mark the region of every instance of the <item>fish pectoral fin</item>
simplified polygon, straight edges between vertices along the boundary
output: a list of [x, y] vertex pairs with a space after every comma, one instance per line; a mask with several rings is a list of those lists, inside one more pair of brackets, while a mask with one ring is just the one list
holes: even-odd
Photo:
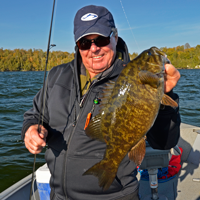
[[145, 139], [144, 137], [133, 147], [132, 148], [128, 155], [130, 160], [134, 161], [138, 167], [141, 164], [145, 155], [146, 149], [145, 151], [146, 147]]
[[108, 81], [110, 82], [106, 83], [106, 85], [104, 89], [102, 90], [103, 92], [101, 95], [101, 104], [103, 105], [107, 104], [108, 100], [112, 93], [113, 89], [115, 85], [115, 82], [113, 81]]
[[148, 71], [140, 71], [138, 75], [139, 75], [140, 80], [143, 84], [147, 84], [153, 87], [154, 88], [158, 88], [160, 84], [160, 78], [156, 75]]
[[89, 124], [85, 130], [87, 136], [91, 137], [90, 138], [98, 140], [105, 143], [101, 129], [101, 114], [96, 115], [94, 118], [92, 118], [89, 123]]
[[161, 104], [168, 106], [170, 106], [174, 108], [178, 107], [178, 106], [177, 102], [172, 99], [172, 98], [165, 94], [164, 94], [161, 101]]

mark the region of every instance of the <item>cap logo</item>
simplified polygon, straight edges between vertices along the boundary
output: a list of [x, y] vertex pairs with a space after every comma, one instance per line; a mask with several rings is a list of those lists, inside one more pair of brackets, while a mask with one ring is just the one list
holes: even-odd
[[88, 13], [83, 16], [81, 18], [82, 21], [90, 21], [95, 19], [98, 18], [98, 15], [93, 13]]

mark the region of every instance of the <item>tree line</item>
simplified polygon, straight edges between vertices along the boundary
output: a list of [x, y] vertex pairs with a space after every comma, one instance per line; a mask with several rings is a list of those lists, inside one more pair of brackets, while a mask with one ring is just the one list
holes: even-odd
[[189, 47], [191, 46], [187, 43], [184, 45], [171, 48], [164, 47], [160, 49], [165, 52], [173, 65], [177, 68], [182, 69], [190, 69], [199, 68], [200, 70], [200, 45], [198, 45], [195, 47]]
[[[10, 50], [1, 48], [0, 51], [0, 71], [42, 71], [45, 69], [46, 59], [46, 52], [40, 49], [28, 49], [30, 50], [18, 49]], [[74, 53], [71, 53], [59, 51], [52, 51], [54, 52], [49, 52], [49, 57], [48, 61], [47, 70], [49, 70], [54, 66], [64, 63], [70, 62], [74, 57]]]
[[[40, 49], [28, 49], [30, 50], [18, 49], [11, 50], [0, 48], [0, 71], [43, 71], [45, 67], [46, 59], [46, 52]], [[185, 45], [169, 48], [165, 47], [159, 48], [166, 53], [171, 62], [175, 67], [180, 69], [195, 68], [200, 68], [200, 44], [195, 47], [191, 47], [187, 42]], [[53, 51], [49, 53], [49, 57], [47, 69], [50, 70], [54, 66], [64, 63], [70, 62], [74, 57], [74, 53], [71, 53], [59, 51]], [[129, 54], [131, 59], [131, 60], [139, 54], [134, 52], [133, 54]]]

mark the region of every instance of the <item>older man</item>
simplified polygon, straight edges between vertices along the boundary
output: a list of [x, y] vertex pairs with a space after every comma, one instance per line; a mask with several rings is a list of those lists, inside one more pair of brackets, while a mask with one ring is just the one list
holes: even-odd
[[[105, 144], [97, 140], [93, 140], [86, 135], [84, 130], [88, 113], [92, 112], [92, 117], [98, 114], [99, 106], [102, 102], [98, 102], [99, 96], [103, 88], [109, 80], [116, 81], [119, 74], [123, 68], [129, 61], [128, 49], [124, 41], [118, 35], [112, 15], [106, 8], [98, 6], [90, 6], [82, 7], [77, 13], [74, 20], [74, 35], [77, 46], [74, 60], [72, 62], [55, 67], [49, 72], [46, 92], [45, 105], [43, 116], [43, 125], [39, 134], [37, 125], [39, 116], [41, 96], [41, 91], [34, 98], [33, 108], [28, 111], [24, 114], [24, 120], [22, 132], [26, 147], [31, 153], [36, 154], [40, 153], [43, 147], [48, 143], [48, 148], [45, 154], [45, 158], [51, 173], [51, 178], [50, 182], [51, 190], [51, 199], [56, 200], [67, 199], [74, 200], [127, 199], [139, 200], [138, 193], [138, 182], [136, 178], [136, 164], [128, 159], [128, 154], [122, 161], [118, 169], [117, 176], [108, 190], [104, 191], [98, 186], [98, 179], [94, 176], [81, 176], [85, 171], [103, 158], [106, 146]], [[147, 135], [148, 140], [152, 147], [162, 149], [168, 149], [176, 145], [179, 137], [180, 116], [177, 111], [167, 106], [160, 111], [154, 125], [149, 131]], [[178, 101], [178, 96], [171, 91], [180, 78], [179, 72], [170, 64], [166, 64], [165, 92], [175, 100]]]

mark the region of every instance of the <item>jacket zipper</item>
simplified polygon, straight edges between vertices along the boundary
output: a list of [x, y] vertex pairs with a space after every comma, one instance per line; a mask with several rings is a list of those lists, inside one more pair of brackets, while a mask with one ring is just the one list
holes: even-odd
[[76, 117], [76, 122], [74, 127], [72, 133], [71, 133], [69, 138], [68, 141], [67, 149], [65, 153], [64, 168], [63, 183], [63, 189], [65, 196], [66, 200], [67, 200], [67, 195], [65, 189], [65, 185], [66, 169], [67, 155], [71, 140], [71, 138], [72, 138], [74, 134], [76, 129], [76, 124], [77, 126], [80, 117], [83, 112], [85, 107], [84, 108], [83, 104], [84, 106], [87, 101], [89, 96], [92, 89], [100, 80], [97, 80], [99, 81], [93, 83], [90, 88], [88, 92], [86, 93], [84, 97], [81, 101], [79, 105], [81, 109], [78, 114], [77, 119]]
[[114, 68], [109, 72], [111, 73], [109, 73], [102, 79], [100, 79], [93, 83], [90, 87], [88, 91], [85, 95], [83, 99], [81, 101], [79, 105], [81, 109], [76, 119], [76, 124], [75, 122], [74, 128], [68, 140], [67, 151], [66, 149], [65, 155], [64, 166], [63, 183], [63, 189], [66, 200], [67, 200], [67, 192], [65, 190], [65, 183], [66, 173], [66, 169], [67, 155], [71, 140], [73, 136], [80, 117], [83, 112], [85, 107], [84, 108], [84, 104], [85, 106], [88, 99], [90, 93], [93, 87], [98, 83], [107, 77], [109, 77], [112, 73], [114, 69]]

